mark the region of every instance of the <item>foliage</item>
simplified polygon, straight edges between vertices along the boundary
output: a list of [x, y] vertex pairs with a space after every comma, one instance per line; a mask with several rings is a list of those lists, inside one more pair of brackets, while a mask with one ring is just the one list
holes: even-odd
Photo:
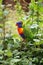
[[[38, 0], [38, 2], [35, 2], [35, 0], [31, 0], [31, 3], [29, 5], [29, 12], [27, 12], [25, 13], [22, 9], [20, 3], [17, 1], [17, 5], [16, 3], [15, 7], [17, 19], [17, 21], [21, 21], [19, 20], [23, 21], [23, 24], [24, 32], [26, 36], [27, 41], [23, 42], [22, 39], [15, 34], [12, 35], [11, 30], [8, 32], [10, 34], [5, 35], [5, 37], [3, 41], [2, 39], [4, 38], [1, 38], [0, 39], [0, 65], [43, 65], [43, 5], [42, 0]], [[10, 22], [12, 26], [13, 25], [15, 24], [12, 24], [13, 19], [11, 20], [9, 20], [9, 16], [8, 18], [3, 18], [6, 17], [8, 17], [6, 16], [10, 13], [9, 12], [7, 8], [6, 9], [5, 8], [3, 12], [3, 10], [4, 6], [2, 5], [0, 6], [0, 26], [1, 30], [0, 28], [1, 37], [2, 37], [3, 33], [2, 35], [3, 31], [6, 31], [4, 30], [6, 29], [2, 30], [3, 27], [6, 23], [7, 21], [7, 24]], [[10, 26], [10, 29], [12, 29], [11, 26], [9, 25], [6, 27], [9, 28]], [[3, 21], [5, 23], [1, 24]], [[14, 29], [13, 33], [15, 31]], [[16, 0], [13, 0], [15, 1], [16, 1]]]

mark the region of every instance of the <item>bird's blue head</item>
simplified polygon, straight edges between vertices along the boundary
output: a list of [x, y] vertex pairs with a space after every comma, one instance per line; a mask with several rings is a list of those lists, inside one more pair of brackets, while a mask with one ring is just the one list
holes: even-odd
[[16, 27], [17, 25], [20, 29], [22, 26], [22, 22], [20, 21], [16, 23]]

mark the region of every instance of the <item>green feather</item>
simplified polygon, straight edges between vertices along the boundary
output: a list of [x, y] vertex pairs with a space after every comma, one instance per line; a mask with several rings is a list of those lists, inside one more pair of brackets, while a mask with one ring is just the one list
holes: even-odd
[[23, 25], [24, 33], [25, 36], [27, 41], [29, 41], [33, 40], [34, 34], [33, 35], [31, 28], [30, 30], [29, 25]]

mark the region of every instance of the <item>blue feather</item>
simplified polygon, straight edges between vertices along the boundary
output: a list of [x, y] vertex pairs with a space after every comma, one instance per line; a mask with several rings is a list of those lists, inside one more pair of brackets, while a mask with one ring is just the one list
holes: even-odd
[[20, 29], [22, 26], [22, 22], [21, 21], [16, 23]]
[[24, 34], [20, 34], [20, 36], [24, 39], [25, 39], [25, 35]]

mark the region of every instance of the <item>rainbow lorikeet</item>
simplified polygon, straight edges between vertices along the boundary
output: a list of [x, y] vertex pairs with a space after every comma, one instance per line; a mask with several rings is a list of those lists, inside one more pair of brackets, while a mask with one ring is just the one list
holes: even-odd
[[24, 31], [22, 26], [22, 22], [17, 22], [16, 25], [18, 28], [17, 29], [20, 36], [24, 39], [25, 39]]
[[23, 40], [27, 41], [25, 40], [30, 41], [33, 39], [33, 35], [31, 29], [29, 29], [28, 25], [23, 26], [23, 23], [21, 21], [16, 23], [17, 29], [19, 34], [23, 39]]

